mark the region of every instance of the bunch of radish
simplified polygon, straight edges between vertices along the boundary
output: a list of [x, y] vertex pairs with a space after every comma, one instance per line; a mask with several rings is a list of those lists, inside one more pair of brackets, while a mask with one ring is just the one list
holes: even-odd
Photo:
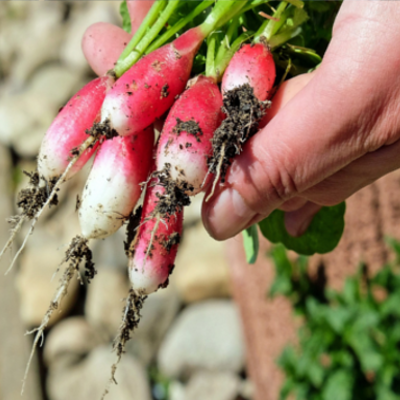
[[[17, 232], [26, 220], [32, 221], [28, 234], [13, 260], [11, 268], [26, 243], [45, 207], [57, 204], [57, 193], [65, 181], [73, 177], [95, 153], [94, 161], [79, 206], [80, 235], [72, 240], [64, 259], [67, 264], [58, 290], [36, 334], [32, 353], [43, 333], [54, 310], [58, 309], [72, 278], [78, 275], [80, 262], [85, 260], [85, 273], [89, 280], [96, 274], [88, 241], [104, 238], [114, 233], [129, 219], [127, 251], [132, 289], [128, 297], [120, 332], [115, 344], [119, 360], [132, 329], [137, 325], [145, 296], [167, 285], [172, 271], [182, 232], [184, 207], [190, 204], [190, 197], [213, 186], [210, 196], [218, 182], [222, 183], [233, 157], [240, 153], [247, 139], [255, 134], [269, 104], [276, 73], [269, 43], [285, 23], [286, 2], [280, 3], [277, 9], [265, 5], [266, 0], [224, 0], [195, 2], [187, 15], [178, 20], [172, 18], [186, 1], [172, 0], [157, 0], [152, 6], [113, 69], [85, 86], [61, 110], [45, 135], [38, 159], [38, 171], [31, 175], [30, 188], [22, 190], [20, 204], [24, 211], [12, 220], [16, 225], [0, 256], [10, 247]], [[265, 20], [256, 32], [245, 29], [246, 15], [265, 6], [273, 15]], [[205, 38], [208, 41], [204, 75], [193, 76], [193, 62]], [[160, 137], [155, 145], [153, 124], [168, 111]], [[276, 47], [294, 36], [296, 25], [276, 41]], [[204, 21], [199, 25], [184, 32], [185, 26], [201, 15]], [[144, 189], [143, 206], [137, 205]], [[302, 4], [297, 0], [291, 0], [298, 5]]]

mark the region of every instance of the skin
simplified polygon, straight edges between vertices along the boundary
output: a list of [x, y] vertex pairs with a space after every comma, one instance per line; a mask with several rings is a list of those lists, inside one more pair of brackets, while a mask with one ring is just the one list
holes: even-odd
[[311, 76], [295, 78], [283, 85], [277, 93], [268, 123], [247, 145], [244, 151], [233, 163], [228, 173], [225, 186], [219, 186], [211, 200], [203, 205], [203, 222], [211, 236], [221, 241], [235, 235], [245, 228], [265, 218], [277, 207], [287, 211], [286, 224], [289, 233], [297, 235], [303, 232], [320, 206], [331, 206], [339, 203], [360, 189], [386, 174], [400, 167], [400, 73], [400, 56], [398, 23], [400, 16], [400, 4], [396, 2], [383, 2], [351, 1], [347, 0], [343, 4], [335, 22], [332, 40], [321, 65]]

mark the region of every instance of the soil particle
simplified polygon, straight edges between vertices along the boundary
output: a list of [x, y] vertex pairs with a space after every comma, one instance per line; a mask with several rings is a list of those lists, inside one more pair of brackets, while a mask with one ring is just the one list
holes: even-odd
[[177, 212], [182, 211], [183, 207], [190, 204], [190, 198], [186, 193], [194, 190], [194, 187], [184, 180], [173, 180], [170, 173], [171, 165], [166, 162], [164, 169], [160, 171], [157, 171], [152, 174], [154, 178], [158, 178], [158, 182], [153, 184], [153, 186], [158, 185], [162, 186], [165, 190], [164, 194], [157, 193], [158, 201], [156, 206], [152, 214], [152, 217], [160, 216], [163, 218], [171, 215], [175, 215]]
[[[15, 218], [26, 217], [29, 219], [33, 219], [37, 213], [43, 206], [47, 200], [54, 186], [57, 182], [58, 178], [55, 178], [50, 181], [48, 181], [42, 178], [46, 185], [40, 186], [40, 178], [38, 172], [31, 172], [23, 171], [23, 173], [29, 177], [29, 183], [30, 187], [21, 190], [18, 195], [17, 206], [23, 210], [20, 216], [10, 218], [13, 222]], [[49, 204], [55, 206], [59, 203], [57, 193]]]
[[98, 123], [94, 123], [92, 127], [88, 130], [86, 130], [86, 134], [91, 136], [97, 139], [101, 137], [103, 137], [108, 140], [118, 136], [118, 132], [113, 128], [111, 128], [110, 123], [108, 119], [103, 122]]
[[179, 244], [181, 238], [179, 233], [178, 232], [174, 232], [168, 237], [164, 237], [162, 241], [161, 242], [162, 246], [166, 249], [167, 253], [170, 253], [172, 247]]
[[213, 151], [213, 155], [209, 160], [209, 166], [211, 174], [219, 171], [222, 183], [224, 182], [227, 170], [235, 156], [241, 153], [245, 142], [250, 138], [258, 131], [259, 122], [265, 114], [270, 102], [260, 102], [255, 96], [253, 89], [249, 84], [245, 84], [238, 87], [225, 93], [222, 110], [227, 116], [220, 126], [216, 131], [212, 140]]
[[126, 241], [124, 241], [124, 248], [126, 256], [129, 258], [133, 257], [134, 253], [134, 246], [137, 229], [140, 223], [142, 212], [142, 206], [139, 206], [134, 213], [133, 211], [129, 217], [126, 232]]
[[155, 71], [160, 72], [161, 72], [161, 62], [157, 60], [155, 61], [151, 64], [151, 66]]
[[161, 90], [161, 95], [160, 99], [165, 98], [169, 96], [169, 86], [170, 85], [167, 84], [163, 85], [163, 86]]
[[79, 195], [80, 194], [77, 194], [76, 201], [75, 211], [76, 213], [79, 209], [81, 205], [81, 199]]
[[183, 121], [178, 118], [176, 118], [177, 125], [175, 127], [173, 131], [179, 135], [181, 132], [185, 132], [194, 136], [197, 142], [201, 142], [200, 136], [204, 135], [198, 123], [193, 119], [187, 121]]

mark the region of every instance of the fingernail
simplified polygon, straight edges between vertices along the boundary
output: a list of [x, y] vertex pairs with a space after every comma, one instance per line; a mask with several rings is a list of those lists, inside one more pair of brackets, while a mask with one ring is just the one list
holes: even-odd
[[215, 199], [211, 199], [210, 203], [205, 203], [204, 208], [203, 220], [206, 228], [213, 237], [219, 240], [223, 240], [233, 236], [242, 230], [255, 215], [256, 213], [249, 208], [239, 193], [234, 188], [229, 188], [222, 191]]

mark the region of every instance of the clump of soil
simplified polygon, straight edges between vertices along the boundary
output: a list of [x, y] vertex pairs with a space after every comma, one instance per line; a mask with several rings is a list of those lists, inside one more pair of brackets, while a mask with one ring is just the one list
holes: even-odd
[[[87, 279], [88, 284], [93, 279], [97, 272], [93, 261], [92, 252], [88, 245], [88, 240], [78, 235], [71, 241], [70, 245], [65, 254], [64, 262], [69, 263], [71, 267], [78, 271], [79, 266], [81, 261], [85, 261], [84, 270], [84, 274]], [[79, 273], [78, 278], [79, 280]]]
[[225, 93], [224, 97], [222, 110], [227, 116], [216, 131], [212, 140], [213, 154], [208, 163], [210, 172], [217, 174], [217, 179], [221, 177], [221, 182], [224, 183], [227, 171], [234, 157], [242, 152], [244, 144], [250, 138], [258, 131], [259, 122], [265, 114], [270, 102], [260, 102], [254, 94], [253, 88], [247, 83]]
[[118, 136], [118, 132], [113, 128], [111, 128], [110, 123], [108, 119], [103, 122], [98, 123], [94, 123], [92, 127], [90, 129], [86, 130], [86, 134], [95, 138], [96, 139], [103, 137], [107, 140], [111, 139]]
[[163, 170], [154, 172], [152, 175], [154, 178], [158, 178], [158, 182], [152, 184], [161, 186], [165, 189], [165, 193], [156, 193], [159, 200], [152, 214], [153, 217], [158, 216], [165, 217], [169, 215], [174, 215], [178, 212], [182, 211], [182, 208], [190, 204], [190, 199], [187, 193], [193, 191], [195, 188], [183, 179], [173, 180], [170, 173], [171, 165], [167, 162]]
[[181, 132], [185, 132], [194, 136], [197, 142], [201, 142], [200, 136], [204, 135], [198, 123], [193, 119], [187, 121], [183, 121], [178, 118], [176, 118], [177, 125], [175, 126], [174, 131], [175, 132], [179, 135]]
[[[40, 178], [37, 171], [31, 172], [23, 171], [24, 174], [29, 177], [29, 183], [30, 187], [21, 190], [18, 194], [17, 206], [22, 209], [22, 214], [9, 218], [9, 222], [13, 223], [17, 223], [20, 218], [26, 218], [30, 220], [34, 218], [38, 211], [41, 210], [48, 199], [51, 192], [57, 182], [58, 178], [54, 178], [50, 182], [42, 178], [45, 184], [40, 187]], [[56, 206], [58, 203], [58, 197], [56, 193], [49, 204]]]
[[169, 95], [169, 86], [170, 85], [167, 84], [163, 85], [163, 86], [161, 90], [161, 99], [163, 98], [167, 98]]
[[172, 247], [179, 244], [181, 238], [179, 233], [177, 232], [175, 232], [170, 235], [171, 236], [165, 237], [164, 237], [161, 243], [162, 245], [169, 254], [172, 248]]

